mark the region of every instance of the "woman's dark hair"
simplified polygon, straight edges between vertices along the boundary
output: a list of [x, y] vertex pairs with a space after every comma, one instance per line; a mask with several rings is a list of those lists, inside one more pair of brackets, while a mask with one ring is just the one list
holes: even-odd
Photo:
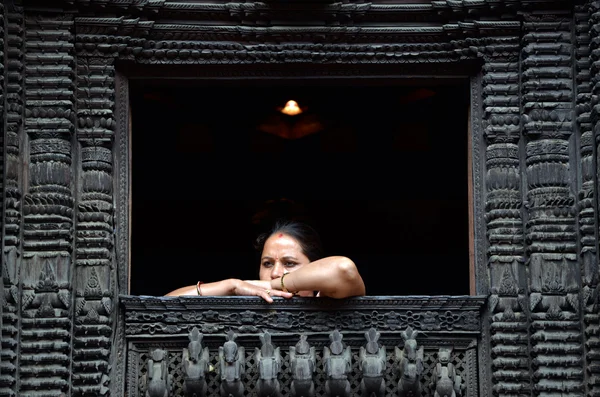
[[304, 254], [311, 262], [320, 259], [324, 257], [324, 253], [320, 237], [316, 230], [308, 224], [302, 222], [290, 220], [279, 220], [274, 225], [270, 231], [261, 234], [256, 238], [255, 247], [261, 254], [266, 240], [272, 235], [280, 233], [287, 235], [295, 239], [299, 244]]

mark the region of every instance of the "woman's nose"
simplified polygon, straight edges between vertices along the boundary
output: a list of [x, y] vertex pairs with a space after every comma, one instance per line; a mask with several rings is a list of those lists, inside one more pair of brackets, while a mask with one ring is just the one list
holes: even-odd
[[284, 267], [280, 262], [276, 262], [272, 269], [271, 274], [271, 278], [274, 279], [281, 277], [284, 273]]

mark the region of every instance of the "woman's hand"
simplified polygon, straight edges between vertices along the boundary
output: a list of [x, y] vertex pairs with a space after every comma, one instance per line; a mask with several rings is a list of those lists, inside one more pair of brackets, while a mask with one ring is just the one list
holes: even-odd
[[244, 296], [259, 296], [271, 304], [273, 301], [272, 297], [277, 296], [287, 298], [293, 297], [293, 293], [289, 292], [285, 292], [277, 289], [272, 289], [270, 281], [256, 280], [240, 280], [234, 279], [232, 291], [233, 295]]
[[273, 300], [272, 297], [277, 296], [286, 298], [290, 298], [294, 295], [289, 292], [285, 292], [271, 287], [270, 281], [230, 279], [220, 281], [200, 284], [198, 288], [194, 285], [180, 288], [167, 294], [167, 296], [195, 296], [199, 295], [204, 296], [230, 296], [234, 295], [241, 296], [259, 296], [267, 302], [272, 304]]

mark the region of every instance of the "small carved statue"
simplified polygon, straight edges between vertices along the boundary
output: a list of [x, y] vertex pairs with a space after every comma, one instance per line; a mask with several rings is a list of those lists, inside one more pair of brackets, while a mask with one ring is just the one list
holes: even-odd
[[292, 397], [315, 397], [315, 390], [313, 376], [316, 370], [316, 357], [315, 348], [308, 343], [306, 334], [302, 334], [295, 346], [290, 346], [289, 348], [291, 371], [292, 380], [290, 390]]
[[245, 350], [243, 346], [238, 346], [235, 340], [237, 336], [231, 329], [227, 334], [225, 343], [219, 347], [219, 367], [221, 383], [220, 386], [220, 395], [223, 397], [243, 397], [244, 387], [242, 380], [242, 376], [245, 372]]
[[418, 346], [416, 338], [419, 332], [409, 327], [400, 333], [404, 341], [404, 346], [402, 350], [395, 346], [396, 357], [400, 374], [400, 379], [398, 383], [398, 393], [399, 397], [419, 397], [421, 394], [421, 383], [420, 381], [423, 370], [424, 348]]
[[349, 380], [347, 378], [351, 370], [351, 362], [352, 356], [350, 347], [346, 347], [342, 341], [343, 335], [336, 329], [329, 335], [331, 343], [329, 348], [324, 346], [324, 368], [327, 378], [325, 384], [325, 388], [326, 394], [330, 397], [349, 397], [351, 388]]
[[452, 347], [441, 347], [438, 352], [438, 361], [433, 371], [433, 375], [432, 379], [434, 383], [434, 397], [459, 397], [462, 395], [461, 388], [462, 378], [456, 374], [454, 366], [450, 360], [452, 351]]
[[280, 371], [282, 359], [279, 347], [275, 348], [272, 343], [271, 336], [268, 332], [264, 332], [263, 334], [259, 335], [262, 345], [260, 349], [258, 348], [255, 349], [255, 355], [259, 370], [259, 378], [257, 382], [257, 395], [260, 397], [276, 397], [280, 396], [280, 384], [278, 377]]
[[184, 380], [183, 388], [184, 392], [187, 397], [205, 397], [207, 392], [207, 387], [206, 374], [209, 368], [209, 352], [208, 347], [203, 347], [202, 343], [203, 335], [195, 326], [189, 334], [189, 342], [188, 347], [183, 349], [183, 358]]
[[385, 393], [385, 384], [384, 375], [386, 364], [386, 354], [385, 347], [380, 345], [378, 341], [381, 334], [375, 328], [371, 328], [364, 334], [367, 341], [366, 345], [360, 347], [359, 356], [359, 367], [362, 372], [362, 379], [360, 385], [363, 397], [384, 397]]
[[147, 375], [148, 380], [147, 384], [145, 397], [168, 397], [170, 390], [170, 385], [167, 366], [167, 351], [160, 349], [153, 349], [150, 354], [151, 358], [148, 360]]

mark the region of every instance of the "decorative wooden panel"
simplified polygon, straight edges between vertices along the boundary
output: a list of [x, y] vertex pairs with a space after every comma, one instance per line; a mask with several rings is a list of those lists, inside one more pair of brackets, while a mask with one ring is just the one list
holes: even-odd
[[[478, 396], [477, 359], [482, 307], [486, 301], [486, 297], [367, 297], [339, 302], [324, 298], [301, 298], [288, 301], [279, 299], [272, 305], [253, 297], [212, 298], [208, 297], [160, 298], [122, 296], [120, 301], [124, 308], [126, 337], [128, 341], [127, 368], [127, 395], [132, 396], [144, 396], [149, 386], [148, 365], [153, 350], [158, 348], [166, 351], [164, 359], [170, 382], [172, 396], [184, 396], [185, 375], [182, 352], [191, 339], [190, 335], [195, 328], [203, 335], [202, 342], [209, 349], [210, 365], [218, 368], [218, 349], [227, 339], [228, 331], [237, 334], [235, 341], [245, 348], [244, 373], [242, 377], [244, 396], [256, 396], [259, 376], [254, 349], [261, 346], [260, 335], [268, 331], [274, 344], [281, 349], [283, 361], [278, 377], [283, 395], [289, 394], [292, 377], [288, 347], [296, 345], [302, 333], [316, 350], [315, 396], [326, 396], [327, 373], [324, 369], [324, 349], [331, 341], [331, 333], [337, 330], [342, 334], [342, 340], [352, 353], [351, 366], [348, 378], [352, 395], [361, 396], [361, 382], [364, 378], [360, 365], [360, 348], [370, 340], [365, 335], [371, 328], [381, 333], [378, 341], [386, 350], [383, 377], [385, 384], [385, 395], [400, 395], [400, 369], [395, 348], [403, 349], [405, 342], [403, 331], [415, 330], [418, 345], [423, 347], [423, 370], [419, 378], [422, 396], [434, 396], [436, 380], [435, 373], [440, 348], [448, 348], [450, 359], [460, 379], [457, 386], [463, 396]], [[209, 395], [218, 395], [222, 383], [216, 368], [209, 371], [206, 378]]]
[[[448, 353], [461, 386], [455, 392], [471, 395], [598, 395], [598, 181], [598, 25], [600, 5], [597, 1], [484, 0], [350, 3], [285, 1], [215, 3], [190, 1], [142, 0], [101, 1], [97, 0], [41, 1], [4, 2], [0, 6], [2, 143], [3, 289], [0, 365], [0, 396], [144, 395], [148, 377], [163, 367], [172, 378], [172, 395], [184, 395], [184, 349], [195, 326], [202, 335], [214, 367], [227, 330], [234, 328], [245, 351], [245, 394], [259, 397], [254, 350], [265, 330], [273, 333], [273, 343], [281, 349], [281, 391], [291, 393], [290, 349], [303, 331], [316, 349], [316, 395], [326, 395], [324, 353], [331, 333], [337, 328], [351, 351], [350, 391], [361, 396], [360, 349], [370, 328], [381, 333], [381, 343], [386, 346], [385, 395], [400, 394], [395, 348], [403, 346], [402, 333], [411, 327], [423, 333], [416, 339], [423, 348], [422, 396], [431, 395], [431, 379], [441, 370], [450, 375], [452, 366], [433, 367]], [[278, 302], [272, 307], [254, 299], [166, 299], [127, 297], [129, 270], [129, 149], [128, 78], [172, 75], [197, 78], [327, 78], [412, 77], [471, 79], [475, 284], [478, 297], [373, 297], [336, 302]], [[209, 371], [207, 388], [216, 394], [219, 380]], [[450, 353], [439, 348], [453, 345]]]

